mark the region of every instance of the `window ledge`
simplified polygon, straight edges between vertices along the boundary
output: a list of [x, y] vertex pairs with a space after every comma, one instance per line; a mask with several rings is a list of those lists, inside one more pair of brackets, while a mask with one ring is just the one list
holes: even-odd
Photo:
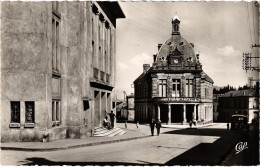
[[61, 76], [60, 72], [55, 70], [52, 70], [52, 76], [56, 78], [60, 78]]
[[35, 127], [35, 123], [25, 123], [24, 127], [27, 128], [34, 128]]
[[52, 121], [52, 126], [54, 127], [55, 126], [59, 126], [60, 125], [60, 121]]
[[20, 128], [20, 123], [10, 123], [9, 126], [11, 128]]

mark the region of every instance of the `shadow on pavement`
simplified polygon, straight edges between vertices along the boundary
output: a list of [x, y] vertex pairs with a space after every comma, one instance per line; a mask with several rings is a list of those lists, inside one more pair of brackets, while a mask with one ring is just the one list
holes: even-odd
[[248, 133], [247, 132], [243, 132], [237, 133], [231, 132], [224, 129], [183, 129], [185, 130], [180, 130], [168, 132], [165, 133], [176, 134], [194, 135], [205, 136], [220, 136], [220, 138], [213, 143], [202, 143], [198, 145], [178, 156], [167, 162], [166, 163], [165, 165], [216, 165], [220, 165], [228, 154], [234, 147], [238, 142], [239, 141], [246, 141], [248, 137]]
[[145, 163], [134, 163], [116, 162], [57, 162], [48, 160], [48, 159], [36, 157], [33, 157], [31, 158], [24, 159], [26, 160], [21, 162], [25, 163], [22, 165], [35, 166], [35, 165], [42, 166], [47, 166], [45, 165], [52, 166], [61, 166], [65, 165], [76, 166], [96, 165], [101, 166], [117, 166], [121, 165], [128, 166], [139, 166], [150, 165], [148, 166], [157, 165], [157, 166], [162, 164], [155, 164], [143, 161], [139, 161]]
[[176, 134], [191, 135], [208, 136], [222, 136], [226, 134], [230, 133], [228, 130], [224, 129], [212, 129], [214, 128], [208, 129], [202, 129], [190, 128], [186, 128], [188, 129], [177, 130], [165, 132], [163, 133], [168, 134]]

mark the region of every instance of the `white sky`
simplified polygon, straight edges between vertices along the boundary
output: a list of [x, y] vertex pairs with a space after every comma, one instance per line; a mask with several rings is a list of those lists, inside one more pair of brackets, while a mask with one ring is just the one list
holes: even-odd
[[200, 60], [203, 70], [215, 81], [214, 86], [224, 86], [229, 85], [237, 87], [246, 84], [248, 75], [252, 75], [242, 70], [242, 53], [249, 52], [253, 52], [250, 46], [255, 43], [254, 26], [255, 22], [252, 15], [253, 3], [239, 2], [118, 2], [127, 18], [117, 20], [117, 64], [116, 89], [118, 98], [122, 99], [123, 95], [122, 91], [126, 91], [127, 94], [134, 93], [134, 89], [130, 87], [133, 82], [143, 71], [143, 64], [152, 64], [153, 60], [153, 54], [157, 53], [157, 47], [158, 43], [163, 43], [171, 36], [171, 19], [177, 14], [181, 21], [180, 26], [181, 35], [189, 42], [194, 43], [196, 53], [200, 53]]

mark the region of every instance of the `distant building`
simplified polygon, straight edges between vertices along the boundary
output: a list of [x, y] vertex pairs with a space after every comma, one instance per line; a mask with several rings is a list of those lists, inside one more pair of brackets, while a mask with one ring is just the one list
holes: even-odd
[[105, 111], [109, 112], [115, 109], [115, 105], [112, 105], [112, 101], [115, 101], [114, 91], [115, 83], [115, 59], [116, 19], [125, 17], [118, 3], [119, 2], [99, 2], [77, 1], [69, 2], [66, 1], [62, 2], [1, 2], [0, 7], [1, 39], [0, 37], [1, 63], [1, 104], [0, 108], [1, 112], [1, 142], [14, 141], [41, 141], [44, 134], [48, 137], [47, 141], [57, 140], [67, 138], [83, 138], [91, 135], [91, 133], [96, 126], [100, 126], [105, 116]]
[[172, 32], [170, 38], [163, 44], [158, 44], [158, 53], [154, 57], [154, 62], [151, 68], [149, 64], [143, 64], [143, 73], [134, 81], [135, 89], [135, 121], [146, 122], [150, 121], [153, 118], [159, 117], [162, 122], [170, 124], [180, 122], [180, 123], [187, 122], [194, 120], [205, 123], [213, 121], [213, 80], [202, 70], [202, 66], [199, 60], [199, 55], [194, 53], [194, 44], [187, 42], [180, 34], [179, 28], [180, 20], [176, 16], [172, 21]]
[[134, 94], [130, 94], [132, 95], [127, 96], [127, 104], [128, 118], [129, 121], [134, 121], [134, 113], [135, 109], [134, 100]]
[[127, 103], [123, 101], [117, 101], [116, 109], [117, 113], [116, 115], [117, 119], [117, 120], [121, 121], [122, 120], [127, 120], [128, 115], [127, 108]]
[[126, 120], [130, 121], [134, 121], [134, 94], [132, 94], [127, 96], [126, 97], [126, 102], [117, 102], [117, 119], [120, 121], [126, 121]]
[[218, 109], [219, 101], [218, 103], [219, 97], [221, 97], [222, 94], [213, 94], [213, 122], [218, 122], [219, 120], [219, 107]]
[[219, 121], [224, 122], [230, 122], [231, 120], [231, 116], [235, 114], [239, 114], [246, 115], [248, 118], [248, 122], [251, 122], [253, 118], [257, 118], [259, 112], [258, 110], [256, 93], [255, 89], [250, 89], [248, 90], [247, 90], [230, 91], [224, 94], [220, 97], [219, 98], [219, 103], [218, 107], [219, 113]]

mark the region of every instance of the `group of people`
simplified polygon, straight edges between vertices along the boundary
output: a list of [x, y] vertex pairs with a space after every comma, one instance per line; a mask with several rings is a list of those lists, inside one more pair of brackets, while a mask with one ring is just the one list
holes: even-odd
[[109, 123], [108, 118], [106, 115], [103, 121], [103, 127], [108, 128], [106, 129], [110, 129], [109, 130], [114, 128], [114, 121], [116, 116], [115, 115], [112, 110], [111, 113], [107, 113], [105, 110], [105, 114], [110, 116], [110, 121]]
[[151, 131], [152, 136], [154, 136], [154, 127], [156, 127], [157, 131], [157, 135], [158, 137], [160, 133], [161, 123], [161, 122], [159, 118], [158, 117], [155, 121], [155, 119], [151, 119], [150, 125]]

